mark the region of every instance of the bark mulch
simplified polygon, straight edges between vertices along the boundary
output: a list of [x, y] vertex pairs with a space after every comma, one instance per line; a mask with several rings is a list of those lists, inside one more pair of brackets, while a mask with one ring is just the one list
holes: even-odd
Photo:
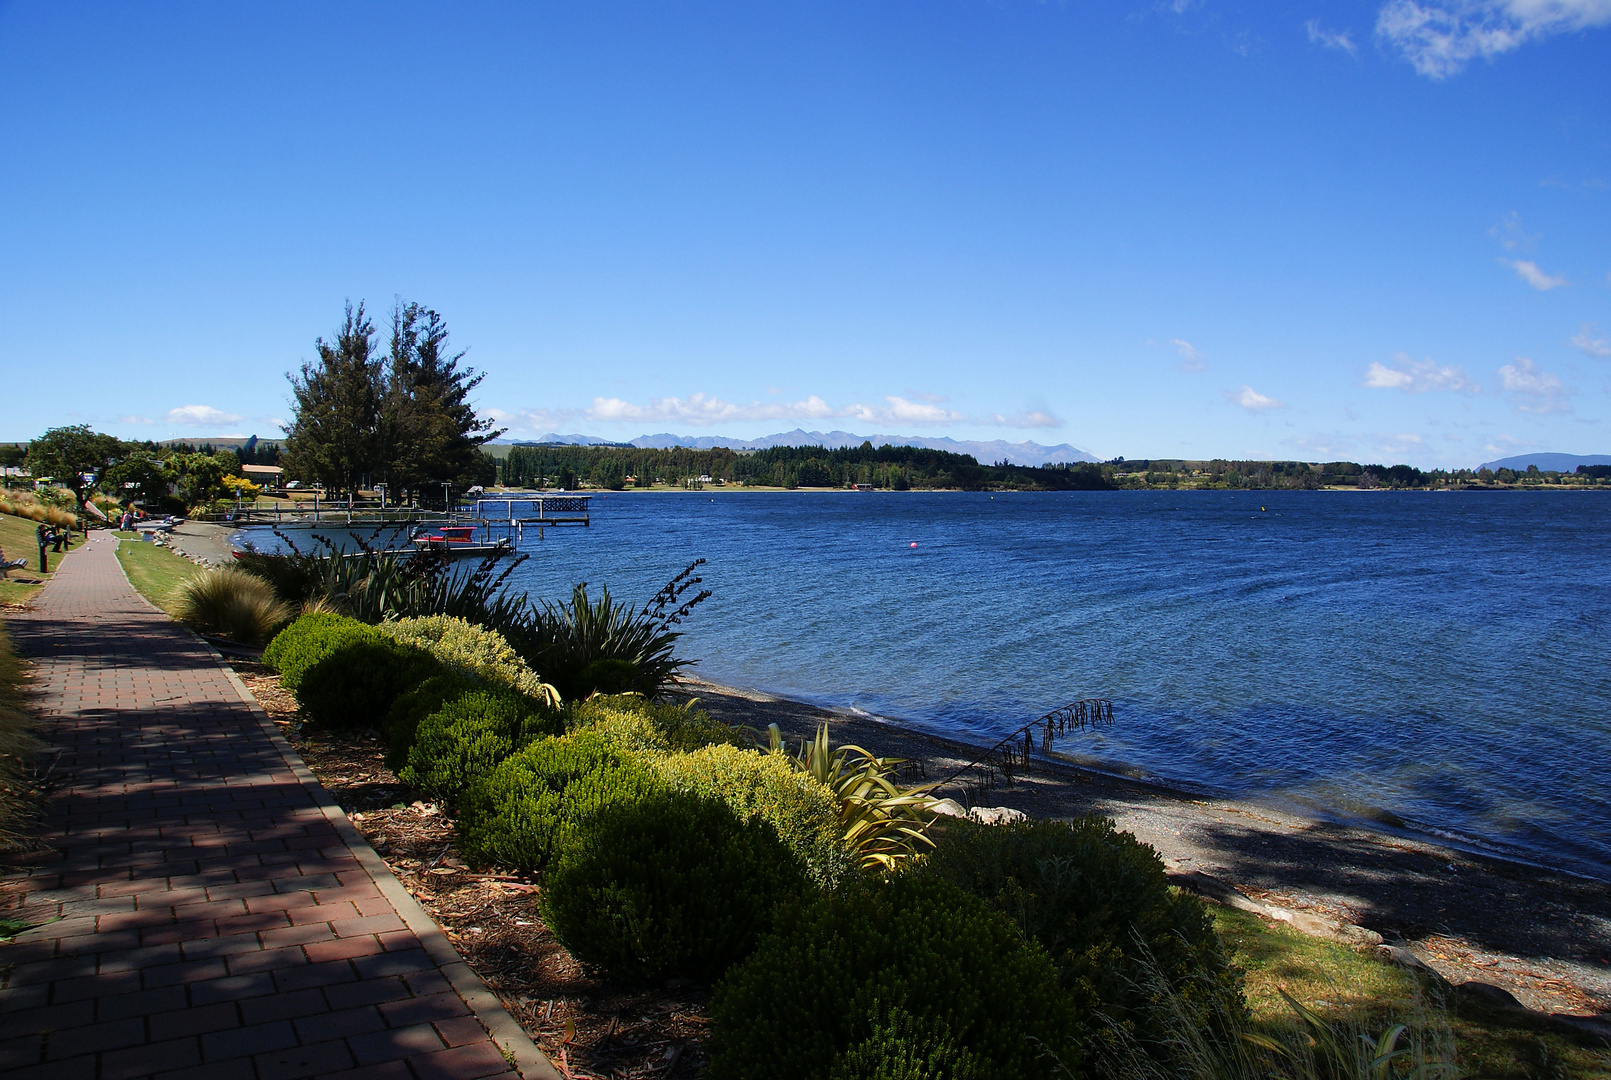
[[622, 985], [573, 958], [546, 928], [538, 911], [539, 885], [523, 876], [475, 869], [458, 857], [452, 820], [436, 806], [424, 801], [385, 766], [383, 744], [376, 732], [327, 732], [305, 725], [293, 696], [279, 686], [278, 675], [260, 664], [234, 659], [231, 665], [315, 775], [405, 887], [442, 928], [449, 940], [548, 1056], [576, 1078], [692, 1078], [703, 1074], [707, 1058], [701, 1046], [707, 1021], [708, 988], [674, 981], [662, 986]]

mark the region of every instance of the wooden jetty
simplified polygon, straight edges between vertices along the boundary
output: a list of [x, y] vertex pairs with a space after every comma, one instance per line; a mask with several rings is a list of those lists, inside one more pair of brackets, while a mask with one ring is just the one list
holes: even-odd
[[590, 526], [590, 495], [567, 493], [472, 499], [450, 510], [428, 510], [413, 506], [393, 507], [354, 501], [296, 506], [244, 507], [229, 511], [196, 516], [195, 520], [232, 525], [237, 527], [270, 526], [283, 530], [340, 529], [402, 529], [414, 526], [433, 527], [473, 527], [483, 531], [489, 544], [501, 538], [513, 541], [521, 538], [528, 527], [543, 530], [550, 527]]

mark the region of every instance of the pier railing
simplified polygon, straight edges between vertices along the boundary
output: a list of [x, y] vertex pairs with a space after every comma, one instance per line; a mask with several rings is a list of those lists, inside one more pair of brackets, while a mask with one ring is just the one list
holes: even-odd
[[590, 526], [590, 495], [566, 494], [471, 500], [447, 511], [412, 507], [382, 507], [378, 502], [354, 501], [347, 503], [315, 502], [311, 505], [243, 506], [219, 512], [194, 515], [194, 520], [245, 527], [253, 525], [269, 525], [283, 529], [331, 527], [354, 528], [389, 528], [413, 526], [464, 526], [507, 530], [518, 534], [528, 527]]

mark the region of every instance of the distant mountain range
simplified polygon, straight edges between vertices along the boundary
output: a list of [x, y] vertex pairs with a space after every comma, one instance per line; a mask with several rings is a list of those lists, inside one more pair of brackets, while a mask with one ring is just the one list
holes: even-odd
[[912, 446], [969, 455], [984, 465], [1002, 461], [1021, 466], [1035, 466], [1100, 460], [1088, 452], [1066, 443], [1048, 447], [1031, 441], [1012, 443], [1003, 440], [973, 441], [886, 434], [860, 435], [843, 431], [809, 432], [798, 429], [751, 440], [720, 436], [685, 436], [668, 433], [641, 436], [624, 443], [579, 434], [565, 435], [550, 433], [534, 440], [497, 440], [525, 444], [613, 445], [646, 448], [672, 448], [709, 449], [717, 447], [752, 450], [781, 446], [822, 446], [830, 449], [860, 446], [865, 441], [875, 445]]
[[1484, 463], [1476, 468], [1495, 470], [1502, 468], [1524, 471], [1531, 465], [1536, 465], [1540, 471], [1573, 472], [1580, 465], [1611, 465], [1611, 455], [1591, 455], [1583, 456], [1558, 453], [1537, 453], [1519, 455]]

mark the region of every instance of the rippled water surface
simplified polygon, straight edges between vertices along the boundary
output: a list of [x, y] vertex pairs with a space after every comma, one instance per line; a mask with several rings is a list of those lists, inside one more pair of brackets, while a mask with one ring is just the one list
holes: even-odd
[[640, 602], [695, 556], [714, 595], [687, 623], [684, 645], [701, 675], [985, 741], [1076, 697], [1113, 698], [1117, 724], [1061, 744], [1074, 752], [1170, 782], [1224, 794], [1277, 796], [1345, 814], [1396, 814], [1414, 828], [1602, 877], [1611, 877], [1611, 668], [1605, 658], [1611, 599], [1604, 554], [1611, 536], [1611, 499], [1597, 494], [1237, 492], [1026, 494], [818, 493], [621, 494], [594, 499], [594, 526], [527, 540], [516, 582], [535, 596], [561, 596], [579, 579]]

